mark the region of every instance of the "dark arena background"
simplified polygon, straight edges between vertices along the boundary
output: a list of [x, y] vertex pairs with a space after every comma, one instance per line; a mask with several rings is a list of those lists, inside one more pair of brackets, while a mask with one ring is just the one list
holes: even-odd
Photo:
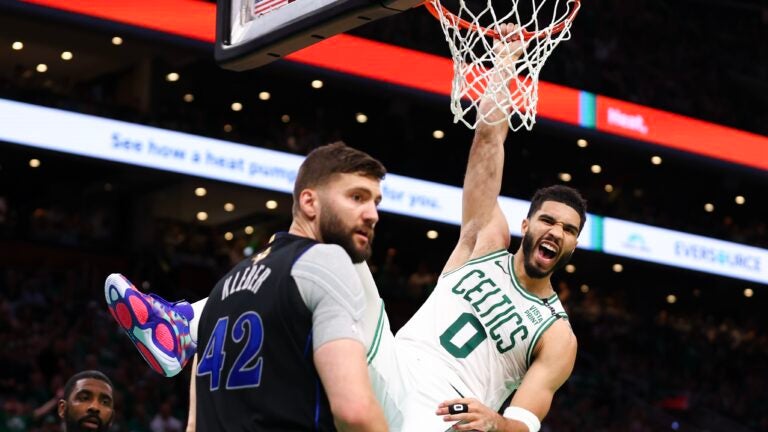
[[[439, 184], [460, 187], [473, 131], [452, 123], [448, 96], [406, 72], [429, 70], [428, 59], [450, 57], [438, 24], [422, 7], [360, 27], [345, 36], [364, 41], [354, 49], [331, 46], [335, 56], [292, 56], [248, 72], [223, 71], [213, 61], [214, 4], [200, 0], [112, 2], [4, 0], [0, 6], [0, 432], [60, 431], [55, 406], [66, 378], [80, 369], [101, 369], [117, 386], [115, 431], [177, 431], [186, 424], [189, 371], [173, 379], [162, 378], [147, 367], [104, 307], [103, 282], [108, 273], [121, 272], [142, 288], [172, 299], [205, 297], [219, 277], [289, 224], [291, 199], [283, 184], [293, 178], [272, 159], [290, 158], [339, 139], [380, 159], [399, 182], [386, 188], [371, 265], [395, 330], [404, 323], [425, 299], [458, 237], [458, 226], [442, 214]], [[587, 230], [569, 266], [553, 278], [580, 344], [575, 372], [556, 395], [543, 432], [597, 431], [768, 431], [768, 339], [765, 313], [768, 303], [768, 5], [758, 0], [585, 0], [568, 41], [561, 43], [543, 68], [539, 118], [532, 132], [509, 133], [502, 196], [527, 201], [538, 187], [561, 183], [577, 187], [590, 203]], [[380, 64], [349, 68], [381, 46], [393, 50]], [[193, 167], [184, 160], [194, 149], [200, 158]], [[509, 224], [515, 233], [524, 214]], [[332, 37], [317, 46], [341, 42]]]

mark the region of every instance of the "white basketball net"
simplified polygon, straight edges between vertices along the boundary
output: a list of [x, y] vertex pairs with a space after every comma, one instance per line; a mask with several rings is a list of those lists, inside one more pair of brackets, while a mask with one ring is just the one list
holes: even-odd
[[[533, 12], [525, 16], [518, 12], [518, 5], [523, 0], [506, 0], [505, 11], [494, 10], [490, 0], [482, 0], [487, 3], [482, 7], [468, 5], [465, 0], [459, 0], [459, 10], [446, 11], [440, 5], [440, 0], [432, 0], [437, 7], [438, 16], [452, 55], [454, 66], [454, 78], [452, 83], [451, 110], [454, 115], [454, 122], [462, 122], [473, 130], [481, 121], [487, 124], [498, 124], [505, 119], [488, 119], [477, 110], [481, 97], [486, 92], [492, 96], [497, 108], [509, 114], [506, 119], [511, 129], [516, 131], [523, 127], [530, 131], [535, 122], [538, 93], [538, 79], [541, 68], [556, 46], [563, 40], [569, 39], [574, 10], [579, 8], [578, 0], [525, 0], [531, 4], [526, 4]], [[500, 59], [512, 42], [520, 38], [526, 42], [524, 50], [517, 61], [511, 62]], [[501, 55], [494, 53], [494, 33], [498, 34], [500, 24], [514, 23], [519, 25], [517, 31], [498, 41], [504, 45], [496, 49]], [[472, 29], [460, 28], [457, 17], [473, 25]], [[493, 21], [490, 25], [481, 26], [480, 21]], [[562, 30], [558, 32], [556, 26], [562, 23]]]

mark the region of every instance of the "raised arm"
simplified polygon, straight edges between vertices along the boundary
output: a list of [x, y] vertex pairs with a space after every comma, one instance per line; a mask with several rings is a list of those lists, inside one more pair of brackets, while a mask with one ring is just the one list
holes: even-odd
[[[447, 263], [444, 271], [449, 271], [461, 265], [468, 260], [509, 246], [509, 230], [507, 222], [498, 204], [498, 197], [500, 192], [504, 161], [504, 143], [509, 129], [506, 120], [507, 113], [500, 109], [495, 102], [500, 92], [506, 91], [513, 76], [506, 72], [508, 68], [497, 68], [498, 72], [492, 74], [478, 108], [478, 115], [485, 116], [485, 121], [478, 124], [469, 155], [462, 196], [462, 223], [459, 241]], [[522, 51], [522, 43], [516, 42], [505, 44], [497, 42], [495, 49], [500, 62], [516, 62]], [[512, 34], [516, 27], [510, 24], [502, 26], [502, 35]]]

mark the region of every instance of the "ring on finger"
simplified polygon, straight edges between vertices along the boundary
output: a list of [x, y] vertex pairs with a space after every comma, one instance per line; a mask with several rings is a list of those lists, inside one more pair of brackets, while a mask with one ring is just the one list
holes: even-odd
[[468, 404], [460, 403], [456, 403], [458, 404], [453, 404], [448, 407], [449, 413], [453, 415], [458, 414], [467, 413], [469, 409]]

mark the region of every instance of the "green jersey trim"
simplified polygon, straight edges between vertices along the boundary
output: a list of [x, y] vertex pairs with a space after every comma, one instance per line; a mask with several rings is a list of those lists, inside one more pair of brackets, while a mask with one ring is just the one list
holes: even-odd
[[559, 299], [556, 293], [553, 293], [553, 295], [546, 299], [547, 303], [543, 300], [533, 295], [525, 289], [519, 281], [515, 272], [514, 265], [514, 254], [508, 263], [509, 273], [511, 276], [512, 284], [523, 297], [540, 305], [548, 306], [559, 302]]
[[508, 253], [506, 249], [500, 249], [502, 250], [495, 251], [485, 255], [470, 260], [465, 263], [461, 266], [453, 270], [443, 273], [440, 277], [444, 277], [454, 273], [469, 265], [475, 264], [483, 262], [500, 257], [501, 256]]
[[531, 364], [531, 358], [535, 347], [542, 334], [560, 317], [556, 315], [553, 315], [546, 320], [536, 331], [528, 348], [526, 355], [526, 362], [528, 368]]
[[375, 332], [371, 346], [367, 354], [367, 364], [371, 363], [377, 354], [379, 349], [382, 335], [382, 331], [384, 319], [384, 305], [383, 301], [382, 301], [377, 324]]

